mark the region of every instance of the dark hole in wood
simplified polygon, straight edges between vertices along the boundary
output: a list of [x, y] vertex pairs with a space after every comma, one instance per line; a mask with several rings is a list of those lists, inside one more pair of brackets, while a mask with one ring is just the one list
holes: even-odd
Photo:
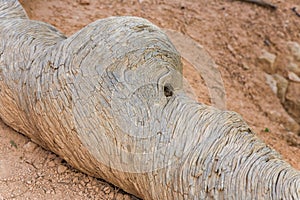
[[164, 95], [167, 97], [169, 97], [173, 95], [173, 87], [171, 85], [167, 84], [164, 86]]

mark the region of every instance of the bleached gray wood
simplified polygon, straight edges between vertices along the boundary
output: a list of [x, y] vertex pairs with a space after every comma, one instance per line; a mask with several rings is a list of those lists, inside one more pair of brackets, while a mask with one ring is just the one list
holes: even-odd
[[33, 141], [54, 152], [78, 169], [93, 176], [102, 178], [141, 198], [150, 199], [300, 199], [300, 173], [281, 159], [280, 155], [260, 141], [251, 131], [248, 126], [237, 113], [221, 110], [198, 103], [188, 97], [182, 89], [182, 81], [180, 56], [163, 31], [144, 19], [133, 17], [112, 17], [94, 22], [68, 38], [48, 24], [29, 20], [17, 1], [0, 0], [0, 116], [4, 122], [16, 130], [30, 137]]

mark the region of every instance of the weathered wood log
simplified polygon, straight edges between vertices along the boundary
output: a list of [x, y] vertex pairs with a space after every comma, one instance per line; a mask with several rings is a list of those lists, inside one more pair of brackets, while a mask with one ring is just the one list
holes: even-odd
[[93, 176], [102, 178], [141, 198], [148, 199], [203, 199], [207, 198], [224, 199], [300, 199], [300, 173], [279, 157], [281, 156], [257, 138], [238, 114], [232, 112], [219, 110], [196, 102], [188, 97], [182, 89], [180, 56], [168, 38], [160, 29], [144, 19], [133, 17], [112, 17], [94, 22], [68, 38], [46, 23], [29, 20], [18, 2], [14, 0], [0, 0], [0, 116], [4, 122], [16, 130], [30, 137], [33, 141], [54, 152], [78, 169]]

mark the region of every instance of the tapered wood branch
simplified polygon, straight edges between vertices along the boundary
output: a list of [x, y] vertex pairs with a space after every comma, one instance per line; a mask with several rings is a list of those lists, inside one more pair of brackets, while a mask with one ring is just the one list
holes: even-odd
[[252, 3], [257, 5], [260, 6], [274, 10], [278, 9], [277, 8], [277, 6], [262, 0], [236, 0], [238, 1]]

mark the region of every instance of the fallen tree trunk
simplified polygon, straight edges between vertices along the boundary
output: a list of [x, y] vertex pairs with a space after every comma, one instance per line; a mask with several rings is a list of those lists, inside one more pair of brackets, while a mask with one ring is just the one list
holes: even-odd
[[205, 198], [226, 199], [300, 199], [300, 172], [294, 169], [287, 163], [280, 159], [280, 155], [258, 140], [238, 114], [200, 104], [189, 98], [182, 89], [180, 56], [165, 34], [158, 28], [146, 20], [134, 17], [112, 17], [94, 22], [72, 36], [67, 38], [53, 27], [44, 23], [29, 20], [17, 1], [0, 0], [0, 116], [6, 124], [29, 137], [35, 142], [56, 153], [77, 169], [96, 177], [100, 177], [139, 197], [146, 199], [201, 199]]

